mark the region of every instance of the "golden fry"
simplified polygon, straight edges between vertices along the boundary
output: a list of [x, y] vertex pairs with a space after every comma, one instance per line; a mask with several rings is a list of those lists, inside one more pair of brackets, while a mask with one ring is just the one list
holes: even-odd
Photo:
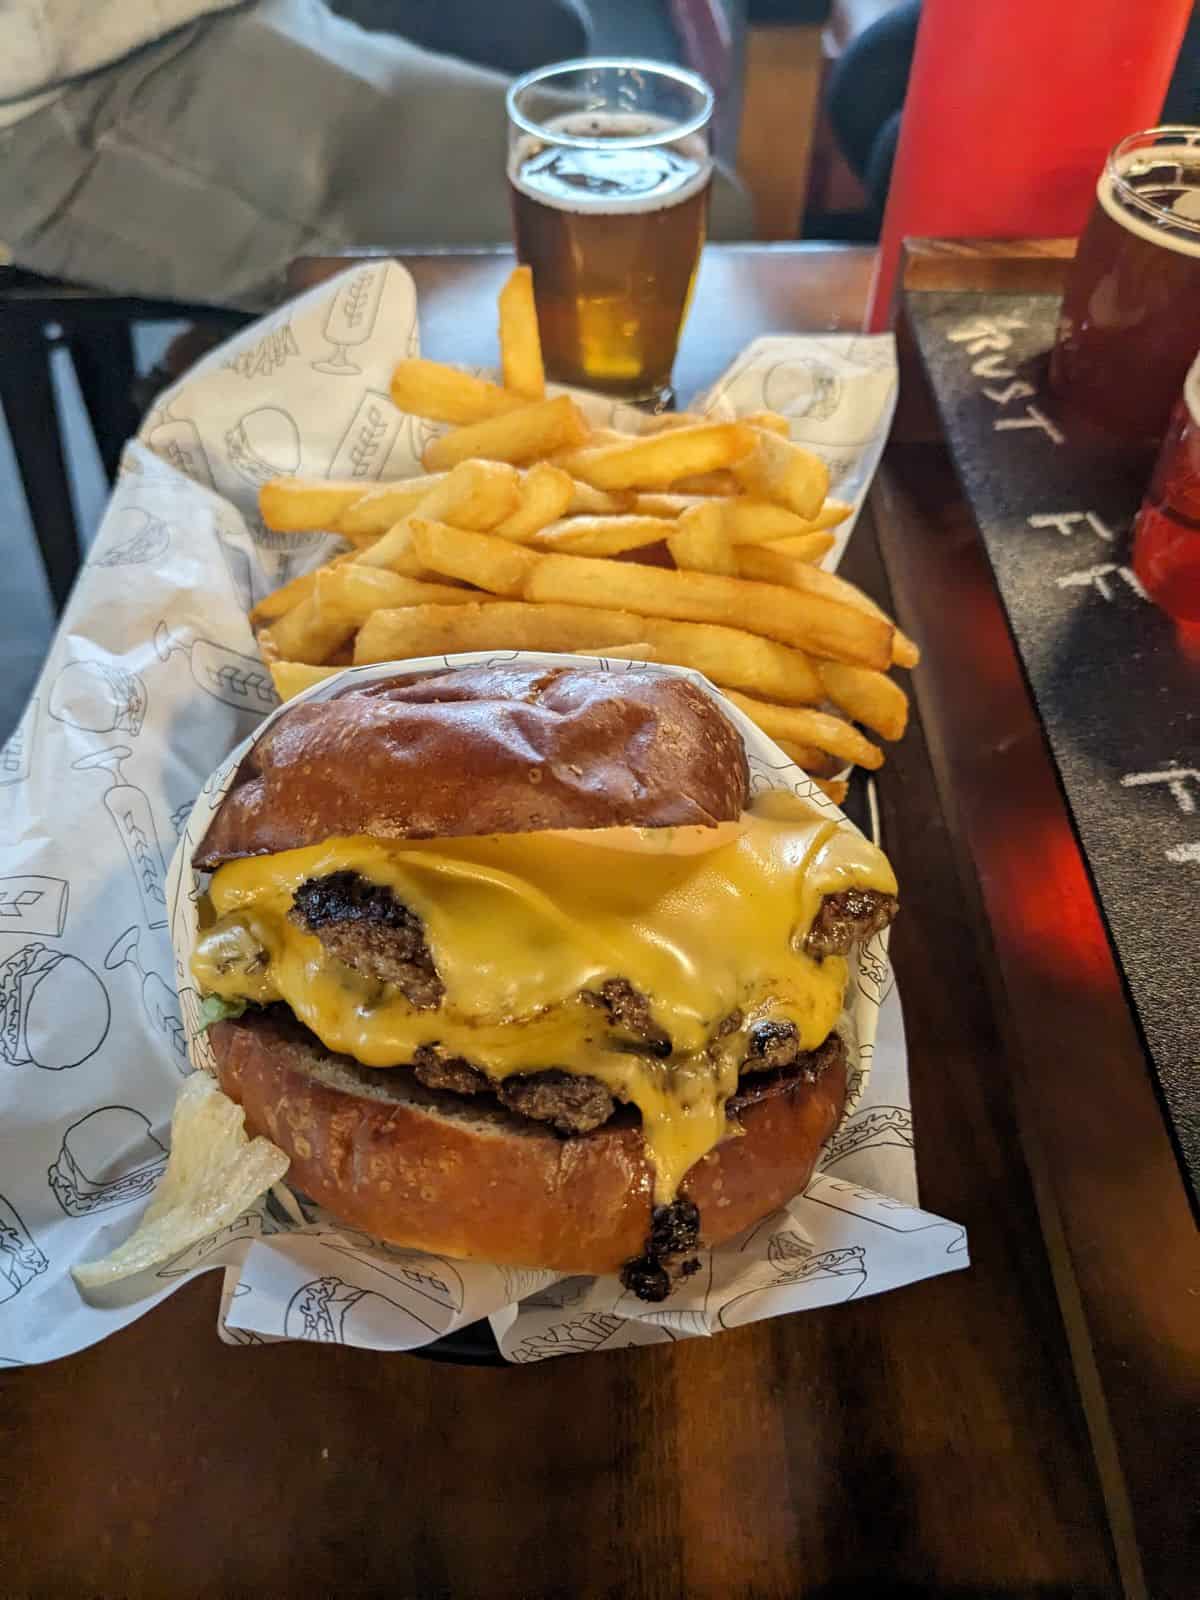
[[412, 515], [420, 515], [428, 520], [442, 520], [467, 529], [490, 529], [513, 512], [520, 500], [519, 478], [516, 469], [507, 464], [487, 461], [462, 462], [437, 481], [414, 512], [399, 522], [359, 556], [360, 564], [391, 570], [413, 578], [428, 577], [428, 571], [422, 564], [413, 547], [410, 524]]
[[503, 384], [508, 391], [529, 400], [540, 400], [545, 392], [544, 371], [531, 268], [527, 266], [516, 266], [499, 295], [499, 337]]
[[752, 451], [760, 435], [743, 423], [702, 423], [618, 443], [581, 449], [564, 463], [573, 475], [606, 490], [667, 488], [681, 478], [727, 467]]
[[[547, 462], [538, 462], [521, 474], [518, 486], [519, 498], [516, 509], [490, 530], [502, 537], [522, 542], [565, 515], [573, 495], [573, 480], [565, 472]], [[463, 525], [453, 517], [443, 518], [455, 525]]]
[[690, 426], [712, 420], [700, 412], [667, 412], [645, 418], [639, 431], [641, 436], [647, 436], [682, 427]]
[[824, 661], [818, 668], [828, 699], [850, 718], [870, 728], [884, 739], [894, 741], [903, 737], [908, 719], [909, 703], [907, 694], [895, 681], [880, 672], [838, 662]]
[[638, 497], [631, 491], [609, 492], [597, 489], [575, 478], [571, 478], [571, 497], [565, 509], [565, 515], [600, 515], [619, 514], [640, 509], [636, 504]]
[[429, 471], [446, 469], [474, 457], [522, 464], [584, 442], [588, 434], [586, 419], [568, 395], [559, 396], [525, 405], [504, 415], [456, 429], [433, 441], [424, 452], [423, 463]]
[[834, 804], [840, 807], [844, 805], [848, 793], [849, 785], [848, 781], [844, 779], [829, 779], [814, 777], [813, 782]]
[[446, 584], [420, 582], [386, 570], [352, 564], [321, 568], [312, 595], [257, 637], [266, 660], [288, 660], [314, 665], [324, 665], [376, 608], [425, 603], [451, 605], [474, 601], [478, 598], [469, 591]]
[[781, 706], [748, 697], [736, 691], [728, 691], [730, 700], [741, 709], [771, 738], [778, 736], [793, 742], [809, 745], [849, 762], [874, 770], [883, 764], [883, 753], [851, 725], [838, 717], [806, 707]]
[[490, 381], [453, 367], [422, 358], [409, 358], [400, 362], [394, 370], [391, 381], [391, 399], [401, 411], [432, 420], [458, 425], [477, 423], [518, 409], [523, 403], [520, 397]]
[[265, 524], [271, 530], [281, 532], [337, 531], [338, 518], [365, 492], [363, 482], [356, 480], [325, 480], [284, 477], [268, 480], [259, 489], [259, 510]]
[[413, 516], [410, 526], [415, 549], [426, 567], [445, 576], [466, 581], [490, 592], [517, 598], [521, 596], [528, 578], [542, 557], [523, 546], [492, 535], [455, 529], [446, 525]]
[[739, 573], [733, 548], [724, 529], [722, 512], [719, 506], [711, 502], [693, 507], [683, 512], [676, 523], [667, 525], [671, 530], [667, 539], [668, 548], [676, 567], [683, 570], [692, 570], [734, 577]]
[[772, 433], [757, 428], [754, 432], [757, 441], [753, 450], [735, 463], [733, 469], [736, 479], [746, 493], [782, 505], [809, 521], [816, 517], [828, 492], [829, 470], [818, 456]]
[[[311, 595], [315, 586], [318, 572], [326, 569], [322, 567], [300, 575], [286, 584], [271, 592], [253, 607], [248, 618], [256, 628], [281, 617]], [[361, 553], [356, 550], [349, 550], [336, 555], [326, 566], [330, 567], [356, 560]]]
[[[846, 605], [779, 586], [695, 572], [669, 571], [650, 566], [554, 554], [534, 557], [534, 566], [524, 577], [523, 588], [503, 591], [531, 600], [603, 605], [686, 621], [705, 622], [741, 628], [822, 656], [882, 668], [890, 661], [892, 633], [890, 624]], [[430, 562], [438, 571], [449, 572], [449, 567]], [[475, 540], [488, 540], [487, 535], [472, 535]]]
[[534, 548], [541, 550], [558, 550], [581, 555], [597, 557], [612, 556], [664, 540], [676, 530], [677, 524], [669, 519], [635, 515], [583, 516], [566, 518], [541, 530], [531, 541]]
[[311, 686], [335, 674], [343, 669], [337, 666], [318, 666], [292, 661], [277, 660], [269, 663], [269, 668], [276, 691], [281, 701], [287, 701]]
[[[772, 549], [740, 545], [736, 550], [740, 572], [743, 577], [770, 583], [784, 584], [814, 596], [821, 596], [856, 609], [869, 616], [890, 623], [885, 613], [853, 584], [806, 561], [801, 561]], [[920, 655], [914, 643], [893, 627], [891, 663], [907, 666], [914, 664]]]
[[736, 496], [719, 501], [728, 537], [733, 544], [766, 544], [792, 537], [808, 535], [815, 531], [813, 522], [800, 517], [786, 508], [769, 501], [748, 496]]
[[740, 419], [753, 426], [778, 435], [786, 439], [790, 437], [790, 425], [786, 417], [769, 410], [761, 410], [746, 415]]
[[694, 506], [709, 503], [709, 497], [696, 495], [686, 495], [664, 492], [649, 492], [636, 494], [634, 509], [640, 514], [676, 519], [685, 511]]
[[772, 543], [771, 549], [795, 560], [811, 564], [819, 563], [834, 546], [836, 542], [835, 535], [822, 530], [798, 535]]
[[824, 752], [813, 746], [798, 744], [790, 740], [777, 738], [773, 740], [788, 758], [811, 775], [815, 771], [825, 770], [829, 764], [829, 758]]
[[729, 685], [798, 704], [820, 700], [824, 691], [812, 663], [800, 652], [736, 629], [638, 616], [634, 612], [566, 604], [535, 604], [494, 600], [482, 605], [420, 605], [374, 612], [358, 630], [354, 660], [358, 663], [489, 648], [530, 650], [603, 652], [691, 667], [721, 685]]
[[717, 496], [726, 497], [740, 495], [741, 489], [740, 484], [730, 469], [720, 469], [715, 471], [689, 475], [678, 480], [672, 486], [673, 492], [690, 496]]
[[367, 538], [380, 536], [415, 509], [421, 502], [448, 474], [438, 472], [368, 488], [340, 517], [336, 530], [341, 536], [358, 543]]

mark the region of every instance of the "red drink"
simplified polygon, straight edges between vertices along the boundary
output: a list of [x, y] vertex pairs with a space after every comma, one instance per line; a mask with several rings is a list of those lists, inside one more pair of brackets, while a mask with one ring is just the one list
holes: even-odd
[[1094, 210], [1080, 241], [1065, 298], [1049, 374], [1066, 421], [1081, 419], [1131, 443], [1154, 443], [1161, 439], [1187, 371], [1200, 346], [1200, 129], [1162, 128], [1130, 136], [1114, 149], [1098, 182]]
[[1134, 528], [1134, 571], [1149, 595], [1175, 619], [1186, 624], [1200, 624], [1200, 358], [1188, 373], [1183, 395], [1177, 405]]

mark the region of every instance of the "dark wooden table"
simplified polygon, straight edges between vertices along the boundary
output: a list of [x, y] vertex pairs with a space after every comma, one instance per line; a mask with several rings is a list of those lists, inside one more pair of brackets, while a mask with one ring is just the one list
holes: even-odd
[[[893, 947], [905, 1008], [923, 1204], [968, 1226], [973, 1268], [876, 1298], [670, 1346], [506, 1370], [462, 1368], [338, 1347], [224, 1348], [214, 1335], [218, 1277], [201, 1279], [106, 1344], [47, 1367], [0, 1373], [0, 1594], [172, 1594], [652, 1595], [1194, 1595], [1198, 1248], [1119, 983], [981, 555], [940, 444], [893, 444], [844, 567], [924, 642], [914, 724], [881, 776], [884, 829], [905, 897]], [[872, 262], [867, 252], [799, 246], [709, 251], [677, 371], [681, 395], [711, 379], [746, 340], [763, 332], [857, 327]], [[451, 255], [414, 260], [427, 353], [467, 361], [491, 356], [503, 255]]]

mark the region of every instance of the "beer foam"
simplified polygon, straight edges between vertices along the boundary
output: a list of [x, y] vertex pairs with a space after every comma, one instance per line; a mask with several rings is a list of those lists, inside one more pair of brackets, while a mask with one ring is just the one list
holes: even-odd
[[[1096, 194], [1098, 202], [1110, 218], [1135, 236], [1176, 253], [1200, 259], [1200, 237], [1190, 238], [1172, 231], [1168, 222], [1151, 222], [1136, 206], [1118, 197], [1114, 178], [1106, 168], [1098, 180]], [[1196, 188], [1182, 190], [1173, 210], [1181, 226], [1194, 228], [1200, 221], [1200, 167], [1195, 167]], [[1120, 175], [1127, 179], [1130, 175], [1128, 170]]]
[[[659, 211], [682, 203], [696, 195], [710, 180], [713, 163], [702, 136], [693, 135], [642, 148], [605, 148], [603, 141], [650, 135], [670, 135], [672, 121], [636, 112], [574, 112], [546, 122], [546, 140], [527, 134], [515, 143], [509, 158], [508, 177], [514, 188], [530, 199], [560, 211], [592, 215], [627, 215]], [[595, 149], [554, 145], [555, 133], [598, 140]], [[528, 170], [542, 155], [548, 159], [541, 170]], [[590, 189], [569, 182], [571, 178], [598, 186]], [[563, 170], [550, 171], [551, 164]]]

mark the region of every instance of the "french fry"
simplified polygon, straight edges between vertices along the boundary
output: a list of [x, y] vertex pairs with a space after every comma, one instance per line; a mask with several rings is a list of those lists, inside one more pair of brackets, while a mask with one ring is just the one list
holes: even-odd
[[741, 491], [740, 484], [730, 469], [719, 469], [715, 471], [688, 475], [677, 480], [671, 487], [675, 493], [693, 496], [710, 496], [715, 495], [725, 497], [738, 495]]
[[258, 636], [259, 647], [268, 661], [288, 660], [313, 665], [325, 665], [330, 657], [377, 608], [436, 602], [447, 606], [480, 600], [476, 593], [446, 584], [419, 582], [390, 571], [350, 563], [343, 566], [320, 568], [313, 594]]
[[494, 600], [482, 605], [419, 605], [375, 612], [361, 625], [355, 642], [356, 664], [476, 649], [507, 649], [604, 652], [686, 666], [702, 672], [716, 682], [799, 704], [820, 700], [824, 691], [813, 665], [802, 653], [735, 629], [641, 617], [632, 612], [562, 604], [535, 604]]
[[503, 382], [506, 389], [518, 396], [531, 400], [541, 400], [545, 391], [544, 371], [531, 268], [527, 266], [517, 266], [499, 294], [499, 339]]
[[[267, 595], [253, 607], [249, 614], [249, 620], [256, 627], [275, 621], [311, 595], [315, 586], [318, 572], [326, 568], [319, 568], [300, 575]], [[337, 566], [357, 559], [360, 553], [356, 550], [349, 550], [336, 555], [326, 566]]]
[[422, 358], [409, 358], [399, 362], [393, 372], [390, 389], [392, 400], [399, 410], [428, 419], [457, 425], [472, 424], [517, 410], [523, 403], [520, 395], [480, 377], [447, 365]]
[[666, 412], [653, 416], [646, 416], [639, 431], [642, 436], [646, 436], [672, 430], [676, 428], [690, 426], [712, 420], [701, 413], [685, 411], [681, 412]]
[[[854, 608], [878, 620], [890, 621], [878, 606], [848, 581], [811, 564], [769, 548], [752, 546], [736, 546], [740, 576], [768, 583], [784, 584], [814, 596], [821, 596]], [[892, 662], [903, 666], [914, 665], [919, 658], [919, 652], [913, 642], [893, 626]]]
[[734, 476], [746, 493], [775, 502], [809, 520], [815, 518], [828, 492], [829, 474], [824, 462], [811, 452], [773, 433], [755, 429], [756, 444], [753, 450], [733, 464]]
[[340, 518], [336, 530], [343, 537], [360, 544], [366, 538], [380, 536], [415, 509], [420, 503], [448, 474], [429, 474], [373, 487], [360, 494], [360, 498], [347, 508]]
[[640, 514], [676, 519], [685, 511], [694, 506], [709, 503], [710, 497], [695, 495], [685, 495], [668, 492], [648, 492], [636, 494], [634, 508]]
[[870, 728], [884, 739], [894, 741], [903, 737], [908, 719], [909, 703], [907, 694], [896, 682], [882, 673], [837, 662], [824, 661], [818, 668], [828, 699], [850, 718]]
[[521, 597], [530, 576], [542, 557], [523, 546], [492, 535], [461, 530], [414, 516], [409, 524], [415, 549], [424, 565], [443, 576], [464, 580], [490, 592], [516, 598]]
[[733, 549], [724, 530], [721, 507], [711, 502], [693, 507], [683, 512], [675, 524], [668, 523], [667, 545], [676, 568], [737, 577], [738, 568]]
[[854, 506], [835, 499], [827, 498], [810, 524], [813, 531], [827, 530], [837, 526], [851, 515]]
[[749, 697], [737, 691], [728, 690], [728, 697], [771, 738], [780, 737], [796, 743], [807, 745], [875, 771], [883, 764], [883, 753], [852, 726], [839, 717], [805, 707], [781, 706]]
[[609, 492], [598, 489], [575, 478], [571, 478], [571, 497], [565, 510], [565, 515], [602, 515], [619, 514], [639, 509], [636, 503], [637, 498], [632, 491]]
[[756, 438], [766, 437], [740, 422], [704, 423], [598, 447], [590, 445], [571, 455], [564, 464], [571, 473], [598, 488], [610, 490], [667, 488], [682, 477], [724, 468], [754, 450]]
[[569, 517], [545, 527], [531, 539], [533, 547], [540, 550], [557, 550], [592, 557], [612, 556], [664, 540], [676, 531], [677, 525], [673, 520], [635, 515]]
[[269, 668], [276, 691], [282, 701], [287, 701], [311, 686], [341, 671], [342, 667], [328, 666], [323, 667], [292, 661], [277, 660], [269, 663]]
[[339, 517], [363, 495], [364, 485], [360, 480], [320, 480], [303, 478], [284, 477], [268, 480], [259, 489], [259, 509], [265, 525], [275, 532], [337, 531]]
[[737, 496], [719, 501], [728, 536], [733, 544], [771, 544], [782, 539], [810, 534], [815, 530], [813, 521], [802, 518], [786, 508], [768, 501], [749, 496]]
[[584, 442], [588, 434], [586, 419], [569, 396], [561, 395], [553, 398], [528, 404], [500, 416], [458, 428], [433, 441], [424, 451], [423, 462], [428, 471], [444, 470], [474, 457], [522, 464]]
[[840, 807], [844, 805], [848, 793], [849, 785], [846, 779], [827, 779], [814, 777], [813, 782], [834, 804]]
[[[516, 509], [492, 529], [498, 536], [522, 542], [565, 515], [573, 496], [573, 480], [563, 471], [547, 462], [538, 462], [521, 474], [518, 486], [519, 498]], [[444, 518], [454, 524], [455, 518]]]
[[819, 563], [834, 546], [837, 541], [832, 533], [824, 531], [815, 531], [774, 542], [771, 546], [772, 550], [785, 554], [795, 560], [812, 564]]
[[[840, 603], [792, 589], [702, 573], [664, 570], [646, 565], [607, 561], [556, 553], [534, 557], [534, 567], [524, 575], [523, 588], [502, 591], [530, 600], [636, 609], [640, 614], [743, 628], [814, 654], [883, 669], [891, 658], [892, 627], [886, 621]], [[438, 571], [454, 577], [465, 574], [430, 559], [423, 547], [420, 554]], [[471, 535], [471, 539], [487, 541], [488, 535]], [[475, 578], [484, 587], [491, 587], [482, 577]]]
[[509, 464], [486, 461], [467, 461], [460, 464], [438, 480], [419, 504], [415, 512], [404, 518], [367, 549], [359, 553], [360, 564], [391, 570], [415, 578], [429, 576], [413, 549], [410, 527], [411, 516], [419, 514], [429, 520], [444, 520], [456, 526], [474, 530], [490, 529], [513, 512], [520, 500], [519, 476]]
[[780, 738], [773, 740], [783, 752], [798, 766], [810, 773], [825, 770], [830, 760], [824, 752], [812, 746], [798, 744], [793, 741]]

